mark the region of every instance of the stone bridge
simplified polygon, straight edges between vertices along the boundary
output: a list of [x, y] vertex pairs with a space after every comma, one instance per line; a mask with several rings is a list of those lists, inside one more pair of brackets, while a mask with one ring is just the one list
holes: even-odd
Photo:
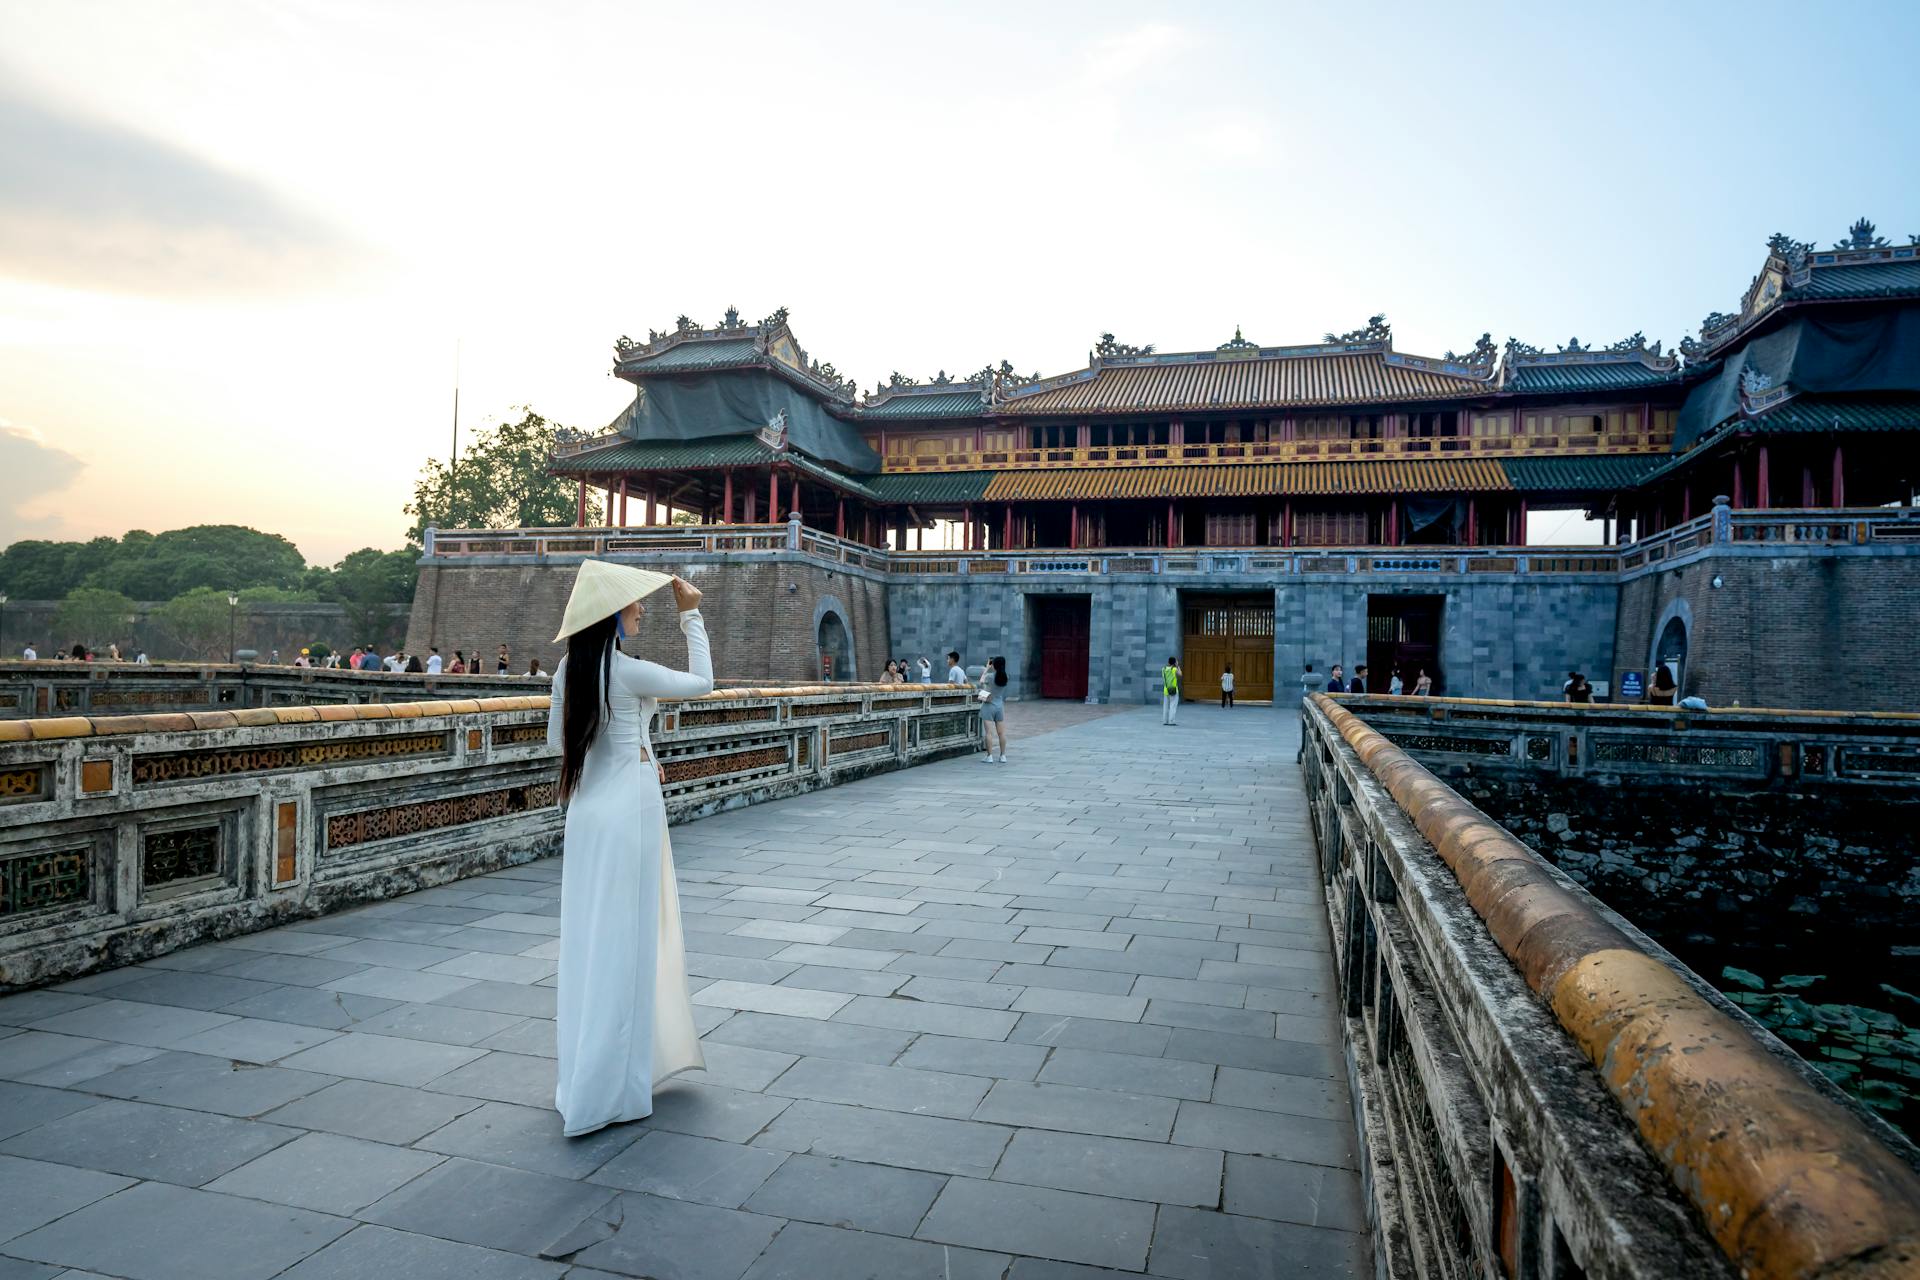
[[[559, 864], [539, 805], [376, 845], [381, 875], [338, 878], [327, 819], [400, 803], [543, 770], [532, 703], [266, 709], [233, 726], [30, 721], [0, 732], [0, 770], [41, 761], [42, 807], [0, 810], [10, 869], [37, 839], [104, 825], [89, 928], [47, 933], [13, 878], [0, 940], [14, 982], [41, 982], [0, 1002], [0, 1276], [329, 1280], [388, 1274], [485, 1280], [651, 1276], [712, 1280], [1078, 1280], [1137, 1274], [1198, 1280], [1283, 1276], [1570, 1277], [1909, 1276], [1919, 1267], [1913, 1147], [1860, 1112], [1504, 835], [1441, 783], [1332, 699], [1279, 709], [1188, 706], [1171, 728], [1152, 709], [1013, 704], [1011, 764], [986, 767], [928, 728], [964, 711], [894, 689], [742, 691], [669, 707], [661, 754], [682, 764], [673, 836], [706, 1069], [662, 1086], [651, 1120], [565, 1141], [550, 1108]], [[143, 891], [154, 757], [223, 749], [248, 732], [254, 747], [439, 737], [427, 760], [376, 767], [351, 759], [257, 777], [246, 768], [191, 803], [235, 809], [224, 881], [172, 897]], [[1597, 956], [1616, 965], [1586, 986], [1561, 981]], [[36, 967], [16, 943], [62, 954]]]

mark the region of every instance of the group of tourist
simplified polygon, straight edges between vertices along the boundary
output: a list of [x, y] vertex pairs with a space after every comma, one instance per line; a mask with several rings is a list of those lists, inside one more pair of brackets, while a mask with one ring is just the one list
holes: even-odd
[[[443, 657], [439, 647], [431, 646], [426, 657], [399, 648], [383, 656], [378, 645], [353, 646], [345, 655], [322, 644], [303, 648], [292, 664], [297, 667], [353, 670], [357, 672], [436, 675], [447, 674], [482, 674], [486, 672], [486, 661], [479, 646], [471, 650], [455, 649], [450, 660]], [[513, 674], [509, 648], [501, 644], [493, 661], [492, 675]], [[539, 658], [530, 658], [524, 676], [548, 679]]]
[[[117, 643], [109, 644], [106, 655], [102, 658], [86, 645], [77, 642], [67, 651], [55, 650], [48, 660], [90, 662], [102, 661], [113, 662], [130, 661], [137, 664], [148, 664], [149, 660], [144, 650], [136, 648], [132, 658], [125, 657]], [[34, 642], [28, 642], [22, 649], [21, 660], [31, 662], [41, 660]]]
[[[969, 678], [958, 651], [949, 651], [945, 656], [946, 668], [944, 683], [971, 687], [981, 705], [984, 757], [986, 763], [1006, 763], [1005, 693], [1009, 683], [1005, 657], [994, 656], [982, 667], [977, 680]], [[916, 660], [890, 659], [877, 681], [883, 684], [935, 684], [932, 664], [929, 658], [922, 656]]]
[[931, 661], [923, 655], [916, 662], [905, 659], [889, 659], [884, 671], [877, 682], [886, 684], [901, 683], [930, 684], [934, 682]]
[[1352, 678], [1347, 678], [1343, 664], [1335, 663], [1327, 677], [1316, 674], [1313, 663], [1305, 663], [1301, 681], [1303, 696], [1317, 692], [1362, 694], [1381, 693], [1392, 695], [1433, 696], [1435, 681], [1424, 665], [1410, 665], [1408, 671], [1412, 676], [1411, 682], [1399, 671], [1391, 671], [1383, 686], [1376, 678], [1370, 677], [1367, 663], [1356, 664]]

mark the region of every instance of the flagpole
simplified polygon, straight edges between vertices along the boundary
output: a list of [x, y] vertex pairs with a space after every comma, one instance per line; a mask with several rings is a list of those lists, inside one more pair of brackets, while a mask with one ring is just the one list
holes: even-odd
[[452, 440], [449, 470], [449, 523], [452, 518], [456, 501], [459, 425], [459, 410], [462, 339], [456, 338], [456, 358], [453, 397]]

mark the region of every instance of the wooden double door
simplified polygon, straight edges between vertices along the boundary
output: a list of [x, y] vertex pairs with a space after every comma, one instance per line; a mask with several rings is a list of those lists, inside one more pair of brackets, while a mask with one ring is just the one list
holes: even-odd
[[1217, 700], [1222, 672], [1230, 665], [1234, 674], [1236, 700], [1270, 702], [1274, 695], [1274, 611], [1272, 594], [1249, 595], [1190, 595], [1183, 597], [1183, 696], [1192, 700]]

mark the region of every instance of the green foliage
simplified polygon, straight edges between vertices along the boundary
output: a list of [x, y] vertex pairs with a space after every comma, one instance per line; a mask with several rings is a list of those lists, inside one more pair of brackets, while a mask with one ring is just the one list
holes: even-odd
[[130, 638], [136, 605], [134, 601], [120, 593], [93, 587], [83, 587], [66, 594], [53, 620], [54, 635], [49, 637], [49, 645], [64, 649], [77, 641], [103, 653], [108, 645]]
[[228, 654], [228, 642], [236, 611], [228, 604], [229, 591], [222, 589], [203, 587], [174, 597], [155, 609], [151, 616], [173, 640], [184, 655], [205, 660], [224, 661]]
[[522, 406], [522, 418], [479, 432], [468, 444], [453, 469], [437, 458], [426, 461], [415, 484], [413, 499], [402, 510], [413, 518], [408, 537], [418, 541], [429, 524], [441, 529], [563, 526], [571, 524], [576, 516], [577, 483], [548, 473], [548, 465], [559, 429], [528, 407]]
[[385, 552], [365, 547], [344, 557], [331, 572], [328, 585], [329, 597], [342, 605], [348, 627], [356, 643], [387, 641], [395, 628], [389, 604], [410, 602], [417, 582], [418, 549], [411, 547], [403, 551]]
[[296, 547], [283, 537], [233, 525], [200, 525], [157, 534], [135, 529], [119, 539], [102, 537], [83, 542], [20, 541], [0, 552], [0, 587], [18, 599], [62, 599], [79, 587], [113, 590], [138, 601], [165, 600], [197, 588], [299, 587], [305, 572], [305, 561]]

